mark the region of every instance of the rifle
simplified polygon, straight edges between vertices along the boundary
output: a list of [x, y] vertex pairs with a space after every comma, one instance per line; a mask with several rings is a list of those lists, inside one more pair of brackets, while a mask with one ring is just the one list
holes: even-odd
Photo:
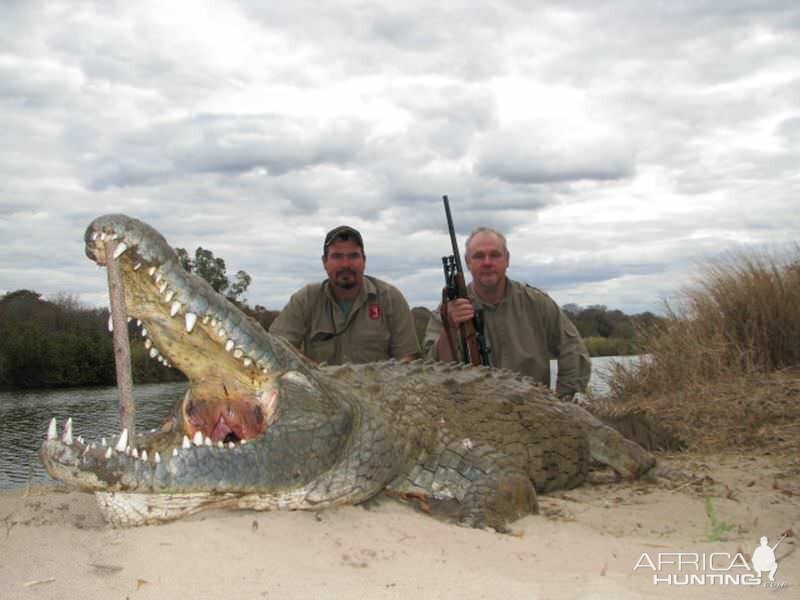
[[[453, 337], [446, 311], [446, 303], [457, 298], [468, 298], [463, 269], [460, 258], [448, 197], [444, 195], [443, 200], [453, 254], [442, 258], [445, 281], [442, 304], [442, 319], [450, 348], [453, 358], [457, 356]], [[481, 365], [490, 366], [489, 351], [484, 334], [483, 325], [483, 314], [481, 310], [477, 310], [474, 318], [459, 325], [460, 336], [462, 344], [462, 354], [465, 362], [474, 366]]]

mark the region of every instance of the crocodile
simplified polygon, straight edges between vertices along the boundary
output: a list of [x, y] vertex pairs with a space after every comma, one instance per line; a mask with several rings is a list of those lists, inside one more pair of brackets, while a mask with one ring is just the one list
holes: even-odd
[[[363, 503], [383, 492], [414, 501], [426, 512], [468, 526], [505, 530], [515, 519], [537, 512], [537, 493], [572, 488], [586, 481], [591, 461], [604, 463], [626, 478], [640, 477], [655, 466], [654, 456], [597, 419], [579, 405], [559, 401], [549, 389], [524, 376], [504, 370], [418, 360], [332, 366], [314, 364], [282, 338], [270, 334], [200, 278], [182, 268], [175, 252], [153, 227], [123, 214], [95, 218], [85, 232], [86, 255], [100, 265], [118, 261], [129, 318], [139, 324], [151, 356], [182, 371], [188, 380], [187, 392], [168, 414], [160, 429], [130, 437], [127, 431], [93, 443], [72, 435], [72, 420], [66, 422], [60, 435], [53, 419], [39, 453], [48, 474], [71, 487], [94, 493], [103, 516], [115, 527], [165, 522], [209, 508], [318, 510], [337, 505]], [[107, 240], [117, 244], [112, 256], [106, 256]]]

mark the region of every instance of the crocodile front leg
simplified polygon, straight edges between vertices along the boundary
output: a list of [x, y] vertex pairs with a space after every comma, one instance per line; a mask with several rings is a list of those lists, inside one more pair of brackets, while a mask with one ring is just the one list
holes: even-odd
[[424, 457], [408, 473], [392, 481], [387, 490], [391, 495], [416, 500], [425, 511], [438, 518], [454, 521], [460, 525], [472, 527], [490, 527], [502, 532], [507, 531], [506, 524], [526, 514], [536, 514], [538, 510], [535, 488], [532, 481], [521, 465], [517, 464], [488, 444], [475, 445], [468, 439], [449, 444], [439, 452]]
[[460, 515], [458, 519], [459, 524], [471, 527], [490, 527], [501, 533], [509, 533], [507, 524], [529, 514], [538, 514], [538, 506], [535, 489], [527, 475], [521, 472], [510, 471], [489, 474], [473, 482], [461, 503]]

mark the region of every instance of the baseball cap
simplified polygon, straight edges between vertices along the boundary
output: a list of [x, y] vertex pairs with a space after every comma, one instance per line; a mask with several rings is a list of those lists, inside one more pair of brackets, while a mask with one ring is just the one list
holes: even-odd
[[346, 225], [341, 225], [328, 232], [325, 238], [323, 248], [323, 253], [327, 252], [328, 246], [332, 243], [338, 240], [349, 240], [354, 242], [364, 250], [364, 244], [360, 233], [355, 229]]

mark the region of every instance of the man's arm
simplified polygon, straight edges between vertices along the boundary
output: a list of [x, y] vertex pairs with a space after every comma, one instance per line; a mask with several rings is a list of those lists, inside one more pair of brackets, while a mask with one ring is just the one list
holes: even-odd
[[389, 320], [390, 332], [390, 357], [405, 361], [412, 360], [420, 357], [420, 345], [417, 338], [413, 315], [409, 306], [401, 292], [395, 288], [393, 291], [391, 301], [392, 309]]
[[[423, 345], [423, 349], [427, 348], [426, 357], [444, 362], [461, 361], [460, 351], [461, 347], [460, 340], [455, 338], [457, 355], [453, 356], [442, 321], [442, 306], [433, 312], [427, 328]], [[454, 334], [458, 339], [459, 334], [459, 325], [464, 322], [473, 319], [475, 314], [472, 302], [467, 298], [457, 298], [446, 303], [446, 313], [450, 325], [450, 329]]]
[[269, 328], [269, 333], [280, 336], [284, 338], [297, 348], [302, 350], [302, 345], [305, 338], [308, 326], [308, 319], [306, 315], [306, 301], [304, 291], [300, 290], [292, 295], [288, 303], [271, 324]]
[[562, 310], [558, 308], [558, 328], [559, 332], [558, 351], [558, 372], [556, 386], [556, 394], [560, 397], [570, 397], [579, 392], [585, 393], [591, 373], [591, 360], [585, 344], [576, 327]]

